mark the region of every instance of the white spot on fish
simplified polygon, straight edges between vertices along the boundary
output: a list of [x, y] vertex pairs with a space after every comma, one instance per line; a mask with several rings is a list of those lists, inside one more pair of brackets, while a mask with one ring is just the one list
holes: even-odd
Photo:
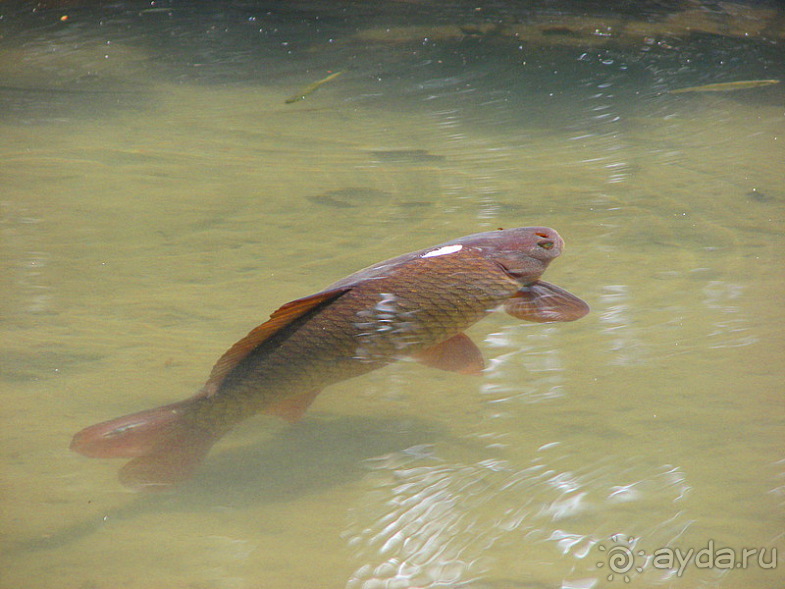
[[422, 255], [421, 258], [435, 257], [449, 254], [457, 252], [461, 250], [463, 246], [459, 244], [454, 245], [450, 245], [441, 247], [435, 250], [430, 251]]
[[381, 301], [374, 306], [377, 311], [389, 313], [394, 313], [397, 311], [396, 304], [397, 297], [391, 293], [380, 293]]
[[404, 300], [403, 305], [394, 293], [383, 292], [378, 295], [380, 300], [372, 307], [360, 310], [356, 314], [358, 321], [353, 324], [358, 331], [357, 335], [358, 345], [355, 352], [354, 358], [363, 361], [372, 361], [390, 358], [391, 348], [401, 350], [420, 342], [420, 336], [415, 324], [417, 309], [408, 308]]

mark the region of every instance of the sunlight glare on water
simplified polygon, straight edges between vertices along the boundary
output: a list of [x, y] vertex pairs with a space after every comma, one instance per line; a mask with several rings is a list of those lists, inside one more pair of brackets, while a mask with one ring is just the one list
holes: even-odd
[[[785, 193], [785, 83], [670, 95], [670, 90], [721, 83], [785, 79], [783, 9], [775, 3], [641, 3], [638, 7], [564, 3], [441, 3], [423, 2], [144, 3], [3, 3], [0, 33], [0, 365], [3, 496], [0, 586], [70, 589], [136, 588], [243, 589], [286, 587], [536, 589], [607, 587], [774, 587], [782, 585], [784, 466], [782, 305]], [[496, 312], [469, 331], [487, 361], [482, 376], [459, 376], [404, 361], [325, 390], [301, 422], [291, 426], [269, 417], [254, 418], [218, 444], [193, 481], [170, 494], [133, 494], [115, 480], [121, 461], [87, 459], [67, 450], [72, 435], [86, 425], [188, 397], [200, 387], [220, 354], [278, 307], [378, 261], [480, 231], [529, 225], [555, 227], [567, 242], [544, 278], [588, 301], [593, 312], [576, 323], [528, 324]], [[759, 551], [743, 565], [737, 560], [667, 566], [653, 556], [658, 549], [696, 552], [708, 547]], [[389, 296], [378, 312], [396, 308]]]

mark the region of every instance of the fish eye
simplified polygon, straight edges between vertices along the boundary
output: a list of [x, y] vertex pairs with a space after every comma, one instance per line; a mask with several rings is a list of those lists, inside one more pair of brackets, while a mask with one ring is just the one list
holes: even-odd
[[551, 240], [542, 240], [537, 243], [538, 246], [546, 250], [551, 250], [554, 246], [554, 242]]

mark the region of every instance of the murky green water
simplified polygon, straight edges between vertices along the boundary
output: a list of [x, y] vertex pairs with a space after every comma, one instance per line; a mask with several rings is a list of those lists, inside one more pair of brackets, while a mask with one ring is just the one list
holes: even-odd
[[[42, 9], [4, 5], [0, 59], [0, 290], [2, 587], [227, 589], [333, 587], [583, 588], [612, 586], [671, 587], [781, 587], [783, 580], [784, 424], [782, 310], [785, 203], [785, 85], [731, 92], [667, 94], [669, 89], [740, 80], [785, 78], [783, 13], [765, 4], [630, 14], [575, 12], [555, 6], [545, 15], [528, 6], [389, 4], [270, 4], [156, 5], [126, 2], [103, 6]], [[217, 446], [193, 483], [168, 496], [139, 495], [121, 488], [114, 475], [122, 462], [86, 459], [67, 450], [72, 433], [95, 422], [189, 396], [202, 384], [217, 356], [282, 303], [311, 293], [369, 263], [469, 233], [524, 225], [552, 225], [566, 238], [567, 250], [545, 277], [589, 301], [593, 313], [575, 324], [525, 325], [500, 312], [470, 330], [489, 364], [482, 377], [453, 376], [406, 361], [325, 391], [302, 422], [292, 427], [267, 417], [251, 420]], [[662, 549], [709, 549], [701, 561], [668, 568]], [[283, 100], [335, 70], [344, 73], [294, 105]], [[718, 549], [763, 549], [732, 570]], [[632, 566], [609, 559], [634, 554]]]

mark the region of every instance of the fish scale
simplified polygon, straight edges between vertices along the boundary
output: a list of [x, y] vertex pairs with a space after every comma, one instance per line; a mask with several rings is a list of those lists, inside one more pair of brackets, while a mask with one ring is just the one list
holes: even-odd
[[[222, 387], [198, 408], [200, 422], [213, 421], [221, 428], [227, 419], [241, 420], [264, 409], [270, 403], [285, 397], [316, 389], [371, 371], [394, 361], [403, 354], [399, 342], [405, 337], [407, 355], [440, 342], [464, 330], [515, 293], [519, 286], [500, 269], [468, 251], [467, 254], [430, 259], [412, 269], [406, 269], [352, 290], [303, 325], [273, 352], [260, 361], [240, 379], [227, 379], [230, 385]], [[396, 295], [399, 311], [389, 314], [393, 325], [409, 308], [417, 311], [402, 319], [406, 324], [403, 332], [383, 328], [374, 309], [380, 299], [378, 292]], [[357, 346], [369, 348], [366, 354], [357, 354]], [[214, 408], [227, 405], [235, 406], [232, 410]], [[464, 287], [456, 281], [459, 272], [461, 283], [473, 285]], [[468, 263], [477, 268], [467, 272]], [[220, 411], [221, 415], [212, 415], [210, 411]]]
[[481, 353], [463, 332], [501, 304], [513, 317], [533, 321], [572, 321], [585, 315], [589, 307], [582, 301], [558, 287], [539, 280], [549, 263], [561, 254], [564, 242], [554, 230], [540, 226], [475, 234], [387, 260], [350, 275], [318, 293], [283, 305], [264, 323], [233, 345], [216, 363], [204, 387], [191, 399], [96, 424], [74, 435], [71, 448], [90, 457], [131, 457], [131, 461], [120, 471], [121, 482], [139, 488], [167, 488], [188, 478], [213, 444], [239, 422], [261, 411], [296, 421], [324, 387], [367, 373], [404, 357], [411, 357], [428, 366], [463, 373], [478, 373], [484, 367]]

